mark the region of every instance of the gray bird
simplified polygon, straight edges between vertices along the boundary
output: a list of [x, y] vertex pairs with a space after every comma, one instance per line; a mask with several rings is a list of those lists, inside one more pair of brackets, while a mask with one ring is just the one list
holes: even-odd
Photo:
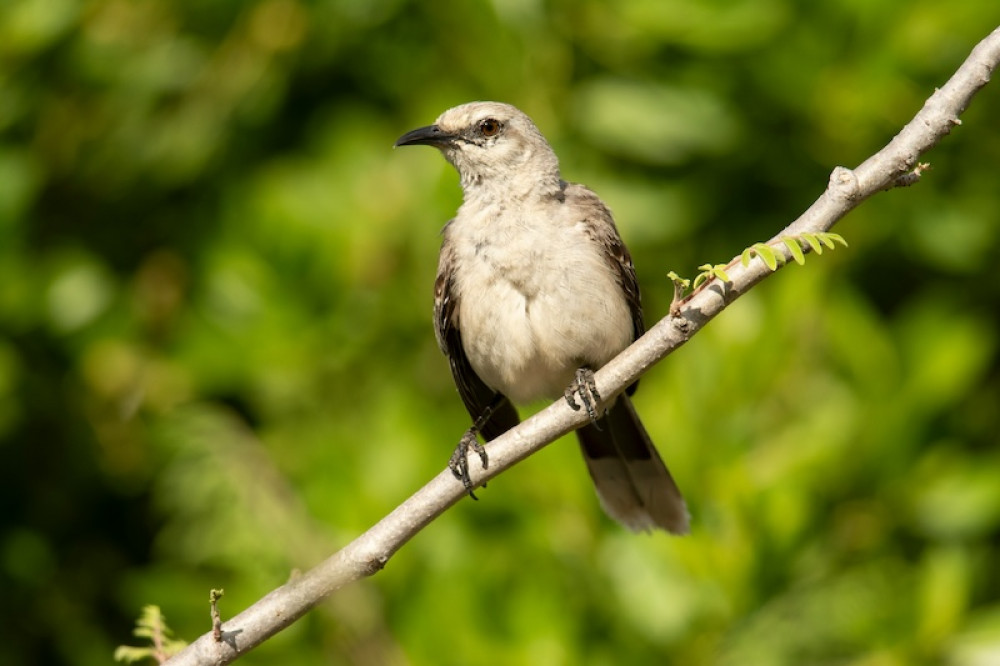
[[676, 534], [688, 531], [688, 514], [682, 496], [628, 399], [637, 387], [633, 383], [601, 416], [594, 407], [600, 402], [592, 374], [645, 332], [638, 286], [630, 256], [604, 203], [586, 187], [561, 180], [557, 156], [529, 117], [511, 105], [493, 102], [473, 102], [445, 111], [434, 124], [405, 133], [394, 145], [428, 145], [438, 148], [459, 173], [464, 199], [455, 217], [445, 226], [435, 287], [434, 317], [437, 342], [448, 359], [460, 394], [475, 424], [464, 435], [448, 466], [472, 494], [467, 457], [470, 449], [478, 453], [485, 469], [489, 458], [476, 433], [489, 442], [520, 422], [514, 405], [564, 396], [574, 409], [586, 408], [592, 421], [577, 430], [580, 446], [604, 510], [634, 532], [660, 528]]

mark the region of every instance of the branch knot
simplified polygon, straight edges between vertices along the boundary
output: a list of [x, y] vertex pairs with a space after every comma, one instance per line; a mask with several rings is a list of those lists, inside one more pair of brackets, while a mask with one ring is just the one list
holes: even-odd
[[839, 166], [832, 171], [829, 181], [828, 188], [828, 192], [836, 199], [844, 201], [856, 201], [860, 196], [860, 187], [854, 171], [845, 167]]

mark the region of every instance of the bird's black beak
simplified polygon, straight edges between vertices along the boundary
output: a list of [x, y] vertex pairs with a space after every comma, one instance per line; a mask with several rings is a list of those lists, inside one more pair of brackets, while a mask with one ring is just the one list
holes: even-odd
[[394, 147], [410, 145], [428, 145], [441, 148], [449, 144], [454, 140], [455, 136], [442, 130], [438, 125], [431, 125], [413, 130], [403, 135], [395, 142]]

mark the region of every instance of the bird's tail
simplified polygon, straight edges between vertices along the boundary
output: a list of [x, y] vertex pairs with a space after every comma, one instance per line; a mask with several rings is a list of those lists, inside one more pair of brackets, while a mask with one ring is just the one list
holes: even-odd
[[584, 426], [577, 430], [582, 452], [602, 505], [607, 514], [633, 531], [646, 531], [657, 528], [676, 534], [685, 534], [689, 527], [689, 517], [683, 497], [643, 426], [628, 397], [623, 394], [597, 423]]

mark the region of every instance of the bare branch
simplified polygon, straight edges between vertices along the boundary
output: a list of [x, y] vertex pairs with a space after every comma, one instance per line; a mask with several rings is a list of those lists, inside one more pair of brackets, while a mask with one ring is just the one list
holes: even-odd
[[[319, 565], [272, 592], [221, 626], [221, 642], [209, 631], [168, 662], [173, 665], [229, 663], [290, 624], [342, 586], [378, 572], [401, 546], [449, 507], [465, 496], [464, 488], [446, 469], [373, 527]], [[926, 167], [918, 164], [918, 158], [961, 123], [958, 117], [1000, 62], [1000, 27], [979, 44], [949, 81], [929, 98], [921, 110], [887, 146], [853, 170], [842, 167], [834, 168], [826, 191], [797, 219], [768, 243], [789, 260], [791, 253], [779, 238], [809, 232], [825, 232], [862, 201], [882, 190], [915, 182]], [[600, 394], [610, 399], [686, 341], [737, 298], [773, 272], [761, 261], [752, 261], [744, 267], [737, 256], [727, 272], [730, 282], [713, 279], [685, 300], [672, 304], [670, 314], [595, 375]], [[490, 443], [490, 469], [484, 471], [473, 465], [472, 482], [479, 485], [588, 420], [586, 413], [572, 411], [562, 399]]]

